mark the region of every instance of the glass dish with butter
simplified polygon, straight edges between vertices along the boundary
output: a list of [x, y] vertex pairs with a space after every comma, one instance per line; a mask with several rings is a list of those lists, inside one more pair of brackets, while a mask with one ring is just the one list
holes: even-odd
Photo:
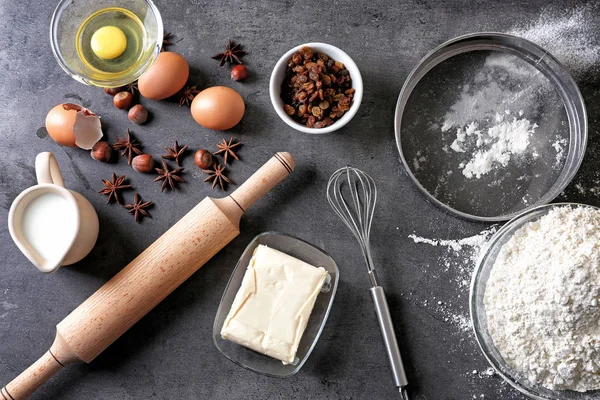
[[298, 372], [306, 361], [317, 341], [323, 329], [336, 293], [339, 277], [339, 271], [333, 259], [323, 251], [302, 240], [281, 233], [267, 232], [255, 237], [245, 250], [235, 268], [225, 290], [218, 309], [213, 328], [213, 339], [217, 348], [234, 363], [256, 372], [275, 377], [289, 377]]

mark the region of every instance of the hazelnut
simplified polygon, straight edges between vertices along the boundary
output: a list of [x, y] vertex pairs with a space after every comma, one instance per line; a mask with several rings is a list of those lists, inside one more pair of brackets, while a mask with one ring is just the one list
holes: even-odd
[[142, 124], [146, 121], [148, 116], [148, 112], [146, 108], [142, 105], [141, 104], [137, 104], [130, 109], [128, 113], [128, 118], [133, 122], [137, 124]]
[[116, 94], [113, 99], [115, 107], [119, 109], [128, 109], [133, 101], [133, 95], [129, 92], [123, 91]]
[[211, 153], [207, 150], [203, 149], [200, 149], [195, 153], [194, 160], [197, 166], [201, 169], [209, 169], [213, 164], [213, 157]]
[[132, 166], [136, 171], [144, 173], [148, 173], [152, 171], [154, 166], [154, 161], [151, 155], [143, 153], [133, 158], [132, 162]]
[[243, 81], [247, 79], [248, 77], [248, 71], [245, 65], [237, 65], [231, 69], [231, 79], [235, 80], [236, 81]]
[[122, 91], [123, 91], [123, 87], [118, 87], [114, 88], [104, 88], [105, 93], [111, 95], [109, 96], [114, 96], [118, 93]]
[[104, 141], [98, 141], [92, 148], [91, 153], [91, 157], [98, 161], [107, 162], [111, 159], [112, 155], [113, 148], [108, 142]]

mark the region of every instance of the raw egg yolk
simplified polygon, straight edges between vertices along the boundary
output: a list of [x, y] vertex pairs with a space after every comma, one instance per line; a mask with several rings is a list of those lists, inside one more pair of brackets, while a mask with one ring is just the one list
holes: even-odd
[[127, 40], [125, 35], [122, 30], [115, 26], [104, 26], [96, 31], [91, 38], [91, 47], [93, 52], [99, 57], [103, 59], [113, 59], [121, 55], [125, 51], [127, 44]]

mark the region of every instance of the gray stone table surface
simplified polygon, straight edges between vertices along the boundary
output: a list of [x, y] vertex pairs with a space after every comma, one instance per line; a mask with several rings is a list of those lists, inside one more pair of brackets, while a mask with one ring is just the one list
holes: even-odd
[[[372, 233], [374, 259], [387, 294], [407, 369], [412, 399], [523, 399], [521, 395], [489, 371], [468, 324], [468, 282], [473, 267], [471, 251], [454, 252], [445, 247], [413, 242], [409, 234], [438, 239], [459, 239], [477, 234], [490, 226], [459, 219], [430, 204], [411, 181], [400, 162], [393, 131], [393, 115], [398, 94], [408, 73], [429, 50], [449, 39], [468, 32], [524, 29], [547, 13], [563, 19], [575, 12], [584, 12], [593, 37], [600, 35], [599, 4], [570, 1], [435, 1], [431, 0], [313, 1], [157, 1], [167, 32], [173, 32], [173, 44], [169, 49], [185, 56], [191, 67], [190, 81], [201, 88], [225, 84], [239, 90], [248, 107], [241, 123], [228, 132], [212, 132], [195, 124], [187, 108], [172, 101], [141, 101], [151, 112], [151, 122], [135, 127], [102, 90], [77, 83], [58, 67], [49, 45], [48, 28], [55, 1], [0, 1], [0, 221], [0, 350], [0, 386], [8, 382], [50, 348], [57, 323], [178, 220], [203, 197], [224, 195], [203, 182], [204, 175], [194, 166], [192, 152], [183, 161], [186, 183], [174, 192], [162, 193], [152, 177], [135, 173], [122, 157], [114, 164], [99, 164], [85, 151], [56, 145], [43, 129], [46, 112], [60, 102], [78, 102], [102, 116], [104, 131], [111, 143], [129, 127], [150, 154], [159, 155], [176, 139], [192, 148], [213, 148], [222, 137], [238, 137], [243, 143], [240, 160], [229, 167], [231, 179], [239, 185], [276, 151], [291, 151], [296, 159], [296, 172], [248, 211], [241, 223], [242, 234], [90, 364], [77, 364], [64, 369], [32, 397], [36, 399], [130, 399], [153, 398], [184, 399], [396, 399], [368, 290], [367, 274], [355, 240], [328, 206], [325, 197], [326, 180], [336, 168], [351, 163], [375, 175], [380, 195]], [[262, 376], [238, 367], [221, 355], [212, 342], [213, 321], [223, 290], [241, 252], [254, 236], [267, 230], [294, 234], [328, 251], [340, 266], [341, 277], [336, 300], [320, 341], [303, 369], [296, 376], [282, 380]], [[55, 153], [68, 187], [88, 197], [98, 213], [102, 229], [96, 246], [87, 258], [52, 275], [42, 275], [22, 255], [11, 240], [6, 223], [9, 206], [20, 191], [35, 184], [34, 157], [41, 150]], [[361, 69], [365, 90], [362, 106], [353, 120], [337, 133], [311, 137], [292, 130], [279, 119], [270, 103], [268, 85], [271, 69], [282, 54], [294, 45], [312, 41], [328, 42], [348, 51]], [[592, 182], [598, 182], [599, 74], [577, 78], [589, 110], [590, 142], [582, 170], [560, 199], [599, 204]], [[145, 199], [155, 201], [152, 217], [137, 225], [124, 209], [96, 193], [111, 173], [125, 174]], [[230, 37], [243, 43], [249, 52], [246, 60], [251, 76], [246, 83], [232, 82], [227, 68], [210, 59]], [[134, 191], [124, 195], [131, 202]]]

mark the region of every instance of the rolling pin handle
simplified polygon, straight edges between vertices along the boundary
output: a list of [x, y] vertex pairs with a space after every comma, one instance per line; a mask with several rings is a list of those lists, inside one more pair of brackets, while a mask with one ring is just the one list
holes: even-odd
[[54, 342], [48, 351], [27, 369], [0, 390], [0, 400], [23, 400], [27, 398], [32, 394], [43, 384], [64, 367], [70, 364], [81, 361], [57, 331]]
[[45, 354], [1, 390], [2, 400], [22, 400], [28, 398], [30, 395], [55, 374], [62, 369], [64, 365], [60, 363], [49, 349]]
[[246, 211], [254, 202], [263, 196], [294, 170], [294, 160], [290, 153], [286, 152], [277, 153], [249, 178], [235, 191], [229, 196], [242, 211]]

